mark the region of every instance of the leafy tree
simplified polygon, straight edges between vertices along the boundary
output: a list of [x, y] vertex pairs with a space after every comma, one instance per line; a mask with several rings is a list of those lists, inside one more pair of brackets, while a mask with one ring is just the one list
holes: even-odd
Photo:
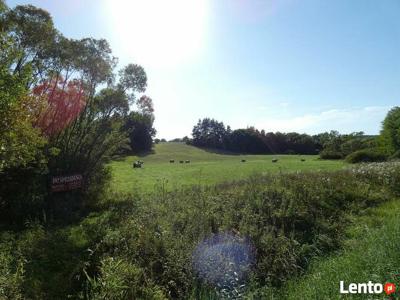
[[242, 129], [234, 130], [229, 137], [229, 143], [228, 149], [235, 152], [243, 153], [247, 153], [258, 154], [265, 153], [268, 151], [267, 147], [261, 138], [258, 132], [252, 128]]
[[145, 92], [147, 85], [147, 76], [144, 70], [141, 66], [134, 64], [130, 64], [126, 66], [126, 67], [119, 71], [120, 80], [119, 84], [119, 88], [125, 91], [131, 90], [131, 93], [129, 98], [132, 103], [135, 99], [135, 92], [141, 93]]
[[[40, 131], [32, 126], [35, 119], [36, 102], [34, 98], [30, 96], [27, 87], [32, 77], [31, 67], [29, 63], [18, 72], [14, 72], [15, 63], [21, 55], [21, 51], [16, 46], [15, 37], [11, 36], [2, 25], [0, 33], [0, 220], [9, 224], [14, 223], [27, 213], [31, 212], [36, 205], [42, 202], [44, 193], [42, 179], [47, 170], [46, 165], [47, 161], [43, 151], [46, 141], [40, 134]], [[8, 11], [2, 2], [0, 6], [0, 19], [4, 26], [5, 15]]]
[[60, 132], [76, 119], [82, 111], [86, 103], [86, 97], [83, 85], [80, 81], [76, 80], [70, 81], [66, 81], [61, 78], [56, 78], [50, 81], [46, 81], [33, 89], [33, 93], [38, 99], [42, 98], [46, 101], [46, 105], [40, 108], [35, 126], [39, 127], [46, 136], [52, 136], [55, 134]]
[[5, 169], [21, 166], [26, 166], [36, 160], [40, 160], [41, 147], [43, 146], [45, 141], [40, 137], [39, 132], [32, 127], [33, 117], [31, 113], [33, 106], [33, 100], [28, 96], [28, 92], [26, 86], [31, 77], [31, 69], [27, 67], [22, 71], [18, 73], [11, 72], [11, 69], [20, 53], [13, 43], [13, 38], [9, 37], [5, 32], [1, 32], [0, 35], [0, 172]]
[[400, 149], [400, 107], [393, 107], [388, 113], [383, 122], [383, 127], [381, 131], [381, 142], [383, 147], [388, 154], [392, 154]]
[[31, 84], [39, 79], [47, 76], [53, 61], [52, 57], [56, 42], [57, 32], [54, 27], [50, 14], [46, 11], [31, 5], [26, 5], [22, 6], [17, 6], [13, 9], [6, 12], [4, 18], [4, 28], [8, 35], [13, 38], [13, 43], [19, 55], [15, 59], [13, 66], [13, 73], [22, 73], [26, 67], [32, 68], [33, 74], [28, 84]]
[[192, 133], [193, 138], [190, 142], [195, 146], [204, 147], [224, 149], [229, 150], [234, 152], [262, 154], [275, 153], [290, 153], [313, 154], [318, 153], [318, 145], [314, 138], [306, 134], [290, 133], [285, 134], [280, 132], [274, 133], [270, 132], [266, 133], [264, 129], [260, 131], [253, 127], [242, 129], [232, 130], [230, 126], [225, 127], [223, 123], [209, 118], [200, 119], [193, 128]]
[[198, 121], [197, 125], [195, 125], [192, 131], [193, 140], [192, 141], [193, 145], [203, 147], [219, 148], [223, 148], [226, 135], [226, 129], [223, 123], [209, 118], [205, 118]]
[[124, 128], [124, 130], [129, 132], [129, 143], [131, 148], [133, 152], [137, 153], [149, 151], [151, 150], [153, 142], [153, 137], [155, 136], [156, 132], [153, 127], [153, 123], [154, 119], [152, 115], [141, 113], [143, 112], [131, 112], [127, 118]]

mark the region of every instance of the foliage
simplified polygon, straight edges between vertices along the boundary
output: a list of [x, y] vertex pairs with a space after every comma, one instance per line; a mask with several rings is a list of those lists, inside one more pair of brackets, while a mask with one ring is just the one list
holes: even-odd
[[50, 14], [46, 11], [31, 5], [20, 6], [20, 5], [6, 12], [4, 20], [4, 29], [8, 36], [12, 37], [15, 48], [18, 53], [12, 66], [12, 73], [20, 75], [24, 73], [26, 68], [32, 68], [33, 76], [29, 78], [28, 86], [47, 76], [54, 63], [53, 57], [56, 50], [55, 46], [58, 34], [54, 27]]
[[320, 158], [323, 159], [341, 159], [343, 158], [343, 154], [340, 152], [334, 151], [327, 149], [325, 149], [320, 152]]
[[376, 137], [365, 136], [363, 132], [355, 132], [350, 134], [346, 134], [342, 135], [337, 132], [333, 131], [328, 134], [328, 133], [321, 134], [316, 137], [321, 141], [323, 150], [320, 153], [320, 157], [323, 159], [339, 159], [344, 158], [350, 154], [357, 151], [366, 149], [375, 148], [377, 147], [377, 141]]
[[138, 111], [132, 112], [126, 117], [125, 123], [123, 127], [123, 131], [128, 132], [130, 142], [129, 143], [132, 150], [135, 153], [147, 152], [151, 150], [153, 145], [153, 138], [156, 133], [156, 131], [153, 126], [154, 120], [154, 111], [152, 99], [146, 96], [142, 96], [137, 102]]
[[89, 298], [94, 300], [97, 299], [108, 299], [112, 300], [127, 299], [151, 299], [158, 300], [167, 299], [162, 291], [156, 286], [147, 280], [145, 275], [142, 269], [120, 258], [107, 257], [100, 262], [100, 274], [99, 278], [89, 278]]
[[252, 129], [240, 129], [232, 131], [228, 138], [228, 149], [235, 152], [242, 153], [248, 153], [255, 154], [268, 153], [267, 147], [263, 142], [256, 131]]
[[[102, 193], [109, 175], [105, 164], [128, 142], [128, 132], [122, 130], [131, 105], [136, 102], [139, 111], [147, 115], [153, 113], [152, 100], [145, 96], [136, 101], [137, 93], [144, 93], [147, 83], [147, 77], [143, 67], [131, 63], [118, 72], [114, 72], [116, 60], [107, 41], [102, 39], [85, 38], [78, 40], [68, 39], [55, 29], [51, 16], [46, 11], [31, 5], [24, 5], [9, 9], [1, 8], [0, 54], [0, 164], [0, 201], [1, 213], [23, 223], [26, 218], [37, 218], [43, 209], [48, 213], [56, 207], [64, 207], [59, 203], [70, 203], [69, 213], [79, 203], [84, 204], [95, 197], [90, 193]], [[52, 194], [47, 192], [49, 179], [56, 175], [65, 175], [81, 173], [84, 179], [83, 193], [61, 194]], [[22, 196], [17, 189], [27, 194]], [[114, 80], [119, 73], [119, 81]]]
[[[3, 26], [0, 35], [0, 151], [0, 221], [10, 226], [19, 221], [25, 216], [32, 213], [34, 208], [43, 203], [43, 190], [41, 177], [47, 172], [46, 164], [47, 160], [43, 151], [47, 141], [40, 135], [40, 131], [31, 126], [36, 119], [35, 115], [38, 105], [34, 98], [29, 96], [27, 86], [32, 76], [32, 68], [30, 63], [26, 64], [16, 72], [13, 69], [22, 54], [21, 50], [17, 47], [16, 36], [8, 34]], [[11, 11], [0, 11], [0, 16], [3, 25], [7, 25], [5, 16]]]
[[244, 129], [231, 130], [230, 126], [225, 127], [224, 123], [208, 118], [200, 119], [193, 128], [192, 133], [193, 139], [188, 142], [194, 146], [227, 150], [239, 153], [260, 154], [316, 154], [320, 151], [322, 147], [320, 143], [322, 139], [305, 134], [301, 134], [293, 132], [289, 133], [282, 133], [278, 132], [274, 133], [270, 132], [267, 133], [263, 130], [260, 131], [253, 127], [249, 127]]
[[193, 144], [200, 147], [223, 148], [225, 140], [224, 140], [228, 132], [223, 123], [217, 121], [213, 119], [205, 118], [206, 119], [199, 120], [197, 124], [193, 128], [192, 132], [193, 140]]
[[388, 113], [386, 117], [383, 122], [381, 133], [381, 142], [383, 147], [387, 152], [388, 154], [392, 154], [400, 149], [400, 107], [393, 107]]
[[21, 300], [25, 298], [23, 298], [22, 287], [24, 279], [24, 259], [20, 257], [18, 252], [15, 248], [15, 241], [12, 236], [4, 232], [0, 237], [0, 299], [10, 299]]
[[381, 162], [386, 160], [388, 156], [383, 153], [379, 152], [379, 150], [375, 149], [366, 149], [364, 150], [359, 150], [354, 152], [350, 154], [346, 157], [346, 161], [350, 163], [371, 162]]
[[30, 75], [30, 69], [28, 68], [18, 74], [10, 73], [10, 69], [19, 53], [13, 44], [13, 39], [7, 37], [4, 33], [0, 33], [0, 63], [0, 159], [0, 174], [4, 169], [16, 167], [24, 167], [33, 162], [41, 159], [40, 154], [40, 148], [44, 145], [45, 141], [39, 136], [39, 132], [32, 127], [32, 123], [35, 117], [30, 113], [34, 107], [34, 103], [31, 98], [27, 95], [26, 85]]
[[76, 80], [68, 81], [64, 80], [61, 78], [56, 78], [44, 82], [33, 89], [33, 95], [39, 99], [43, 98], [47, 105], [38, 112], [37, 120], [34, 125], [34, 126], [39, 128], [44, 135], [50, 137], [60, 132], [64, 129], [79, 116], [86, 104], [86, 98], [82, 83]]
[[390, 155], [390, 159], [395, 160], [399, 160], [400, 158], [400, 150], [396, 151], [391, 157]]

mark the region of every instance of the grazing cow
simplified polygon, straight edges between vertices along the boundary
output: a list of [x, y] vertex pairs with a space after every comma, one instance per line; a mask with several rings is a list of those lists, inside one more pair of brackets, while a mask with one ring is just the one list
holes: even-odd
[[190, 163], [190, 160], [186, 160], [185, 163]]
[[185, 162], [182, 160], [180, 160], [179, 163], [183, 164]]
[[301, 157], [301, 161], [304, 162], [306, 161], [306, 159], [302, 158]]
[[138, 161], [140, 160], [136, 161], [133, 163], [133, 168], [142, 168], [142, 165], [145, 163], [142, 161]]
[[275, 158], [273, 159], [272, 160], [273, 164], [274, 163], [278, 162], [278, 160], [279, 159]]
[[173, 163], [176, 161], [172, 159], [168, 162]]
[[241, 162], [246, 162], [246, 160], [244, 159], [242, 159]]

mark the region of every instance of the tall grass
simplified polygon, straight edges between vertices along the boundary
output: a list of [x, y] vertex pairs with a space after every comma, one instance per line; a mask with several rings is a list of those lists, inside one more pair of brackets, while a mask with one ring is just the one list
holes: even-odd
[[[375, 283], [383, 283], [390, 282], [395, 284], [398, 289], [400, 282], [399, 276], [400, 274], [400, 244], [399, 240], [400, 232], [400, 202], [397, 200], [388, 203], [378, 208], [371, 210], [364, 216], [356, 219], [358, 223], [351, 227], [350, 233], [351, 237], [342, 250], [329, 258], [315, 261], [306, 276], [297, 280], [292, 280], [280, 291], [274, 293], [278, 296], [289, 299], [337, 299], [339, 296], [339, 283], [342, 279], [347, 285], [352, 282], [359, 283], [371, 281]], [[350, 295], [351, 299], [365, 299], [367, 295]], [[375, 295], [373, 299], [388, 299], [384, 293], [381, 295]], [[396, 298], [400, 296], [399, 292], [391, 296]]]
[[[23, 237], [15, 242], [26, 262], [23, 266], [30, 278], [24, 277], [21, 292], [26, 295], [43, 295], [47, 298], [56, 298], [62, 291], [50, 288], [44, 281], [53, 275], [52, 286], [60, 285], [65, 296], [88, 299], [178, 299], [223, 297], [240, 298], [249, 293], [257, 297], [270, 289], [281, 288], [288, 280], [304, 273], [313, 259], [339, 249], [346, 238], [346, 231], [354, 215], [394, 198], [399, 195], [400, 163], [361, 166], [342, 171], [259, 175], [244, 180], [217, 186], [198, 186], [170, 191], [161, 186], [150, 196], [111, 194], [94, 208], [94, 212], [77, 225], [66, 228], [57, 228], [31, 233], [36, 238], [27, 247]], [[202, 263], [206, 264], [206, 276], [200, 272], [194, 260], [196, 250], [200, 245], [206, 245], [207, 256], [202, 256]], [[51, 245], [62, 238], [63, 242], [57, 253], [48, 254]], [[249, 262], [244, 273], [240, 273], [239, 262]], [[254, 260], [245, 260], [245, 254], [254, 250]], [[232, 236], [232, 240], [220, 239], [220, 235]], [[52, 265], [50, 258], [58, 259]]]

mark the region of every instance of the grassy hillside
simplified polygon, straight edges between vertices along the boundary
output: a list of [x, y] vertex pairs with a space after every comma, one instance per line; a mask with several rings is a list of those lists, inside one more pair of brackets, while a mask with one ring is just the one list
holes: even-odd
[[[240, 155], [211, 152], [181, 143], [160, 143], [155, 146], [154, 153], [142, 156], [130, 156], [120, 161], [115, 161], [111, 163], [113, 175], [113, 189], [124, 192], [145, 192], [150, 191], [157, 187], [163, 186], [169, 189], [180, 186], [199, 184], [211, 184], [242, 179], [257, 173], [287, 171], [318, 170], [333, 170], [342, 168], [345, 164], [340, 161], [325, 161], [319, 160], [317, 156], [283, 155]], [[132, 169], [132, 163], [139, 159], [145, 162], [142, 169]], [[191, 160], [190, 164], [180, 164], [179, 160]], [[272, 158], [278, 158], [278, 163], [272, 163]], [[174, 159], [175, 163], [169, 163], [170, 159]], [[244, 158], [246, 162], [240, 162]], [[306, 161], [301, 161], [302, 157]]]

